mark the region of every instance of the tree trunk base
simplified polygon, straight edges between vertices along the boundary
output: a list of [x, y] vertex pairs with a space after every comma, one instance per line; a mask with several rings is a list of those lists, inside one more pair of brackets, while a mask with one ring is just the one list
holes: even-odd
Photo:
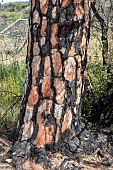
[[74, 132], [70, 131], [68, 131], [64, 134], [65, 138], [62, 137], [61, 141], [57, 141], [59, 142], [55, 146], [47, 145], [44, 150], [44, 148], [37, 148], [33, 145], [29, 144], [31, 143], [27, 141], [21, 141], [16, 142], [14, 146], [10, 152], [10, 157], [12, 156], [13, 159], [12, 164], [15, 169], [18, 170], [48, 170], [77, 170], [81, 169], [81, 157], [85, 157], [87, 154], [89, 158], [92, 155], [98, 157], [96, 158], [101, 158], [101, 162], [97, 161], [97, 163], [90, 161], [85, 161], [84, 163], [88, 165], [84, 165], [86, 166], [90, 166], [88, 164], [92, 164], [92, 166], [110, 166], [113, 162], [112, 155], [113, 157], [113, 136], [110, 131], [105, 131], [101, 132], [95, 131], [89, 131], [85, 128], [83, 128], [79, 134], [75, 134]]

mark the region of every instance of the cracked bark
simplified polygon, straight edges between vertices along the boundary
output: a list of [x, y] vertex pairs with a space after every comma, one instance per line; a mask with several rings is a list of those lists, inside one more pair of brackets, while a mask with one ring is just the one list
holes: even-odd
[[[60, 0], [45, 0], [39, 1], [31, 0], [30, 5], [29, 32], [28, 41], [28, 45], [26, 63], [26, 71], [25, 84], [23, 98], [20, 113], [18, 129], [18, 140], [15, 144], [13, 148], [13, 152], [16, 152], [17, 157], [15, 155], [15, 160], [18, 157], [17, 148], [18, 143], [23, 143], [27, 140], [27, 143], [23, 152], [24, 155], [30, 155], [37, 152], [38, 157], [40, 157], [40, 153], [48, 150], [55, 151], [61, 150], [63, 153], [68, 155], [68, 153], [64, 146], [63, 142], [69, 139], [72, 134], [77, 135], [81, 132], [82, 128], [81, 115], [81, 100], [84, 89], [87, 56], [86, 56], [88, 40], [89, 40], [90, 26], [90, 0]], [[18, 149], [22, 150], [21, 145]]]

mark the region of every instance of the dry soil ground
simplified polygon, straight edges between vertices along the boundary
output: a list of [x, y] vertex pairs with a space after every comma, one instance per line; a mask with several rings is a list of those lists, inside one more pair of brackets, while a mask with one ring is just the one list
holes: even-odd
[[[80, 170], [113, 170], [113, 164], [109, 166], [104, 166], [98, 163], [103, 161], [101, 160], [104, 158], [102, 158], [95, 153], [92, 155], [80, 155], [80, 162], [75, 161], [71, 160], [66, 162], [67, 166], [71, 168], [78, 167], [82, 169]], [[12, 146], [12, 142], [10, 141], [4, 135], [0, 137], [0, 170], [12, 170], [16, 169], [11, 166], [11, 160], [6, 158], [7, 162], [5, 162], [5, 158], [6, 154], [10, 149]], [[60, 153], [53, 153], [55, 154], [50, 155], [52, 154], [48, 155], [50, 156], [50, 159], [54, 167], [49, 170], [53, 170], [54, 168], [55, 167], [60, 165], [63, 160], [67, 158]], [[23, 162], [23, 166], [25, 170], [44, 170], [43, 166], [42, 166], [38, 164], [34, 164], [36, 163], [32, 160], [27, 160]], [[62, 170], [62, 169], [63, 168], [59, 169]], [[64, 168], [63, 170], [65, 170]]]

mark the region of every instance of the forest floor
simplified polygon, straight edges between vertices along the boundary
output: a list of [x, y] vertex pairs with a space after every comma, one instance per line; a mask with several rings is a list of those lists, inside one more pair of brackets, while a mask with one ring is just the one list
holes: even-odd
[[[52, 170], [88, 170], [113, 170], [113, 161], [110, 163], [109, 161], [103, 164], [102, 162], [106, 159], [105, 158], [102, 153], [98, 154], [97, 150], [96, 152], [90, 155], [84, 155], [86, 154], [80, 155], [79, 156], [79, 161], [75, 160], [61, 154], [62, 153], [57, 153], [51, 154], [50, 152], [49, 157], [51, 162], [53, 166], [51, 167], [54, 167], [49, 170]], [[11, 135], [9, 133], [10, 137], [9, 138], [8, 133], [5, 132], [2, 136], [0, 132], [0, 170], [12, 170], [16, 169], [12, 167], [11, 163], [11, 159], [6, 159], [6, 155], [7, 153], [11, 148], [13, 144], [13, 143], [10, 139]], [[41, 164], [36, 164], [34, 160], [27, 160], [23, 162], [23, 164], [24, 170], [45, 170]], [[60, 168], [58, 169], [54, 168], [57, 167], [60, 166]], [[68, 169], [64, 167], [66, 167], [67, 165]], [[107, 156], [107, 153], [103, 153], [106, 154]], [[6, 133], [6, 135], [4, 134]]]

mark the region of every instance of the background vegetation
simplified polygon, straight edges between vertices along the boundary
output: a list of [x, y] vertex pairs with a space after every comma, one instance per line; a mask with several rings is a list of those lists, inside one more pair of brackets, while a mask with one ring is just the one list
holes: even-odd
[[[21, 44], [24, 42], [26, 43], [26, 33], [27, 31], [23, 27], [27, 27], [26, 22], [29, 22], [24, 19], [26, 16], [25, 14], [22, 18], [23, 21], [18, 22], [17, 24], [13, 26], [5, 32], [2, 34], [0, 34], [0, 129], [5, 129], [9, 127], [14, 125], [17, 120], [21, 102], [23, 89], [24, 80], [25, 72], [25, 64], [26, 50], [27, 48], [25, 44]], [[21, 3], [15, 2], [17, 3], [13, 3], [3, 4], [0, 9], [0, 31], [3, 31], [18, 20], [25, 12], [26, 8], [28, 5], [28, 3]], [[18, 49], [22, 50], [17, 53]]]
[[19, 63], [18, 62], [14, 62], [10, 64], [0, 64], [0, 128], [4, 128], [9, 127], [17, 121], [17, 116], [19, 112], [21, 101], [23, 89], [23, 85], [25, 72], [25, 61], [23, 61]]

